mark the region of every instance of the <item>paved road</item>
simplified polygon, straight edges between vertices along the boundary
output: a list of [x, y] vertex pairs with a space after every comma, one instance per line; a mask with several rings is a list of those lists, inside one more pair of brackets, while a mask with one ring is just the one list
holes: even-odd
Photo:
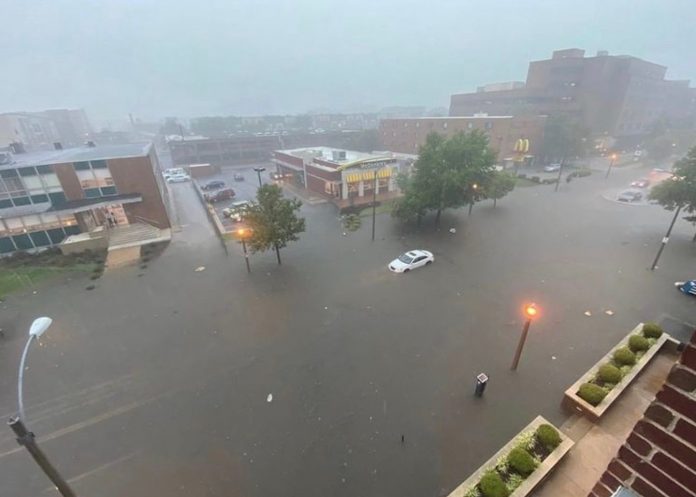
[[[18, 324], [0, 347], [0, 404], [6, 419], [14, 410], [16, 368], [25, 329], [36, 315], [49, 315], [56, 320], [41, 346], [32, 350], [26, 377], [28, 422], [55, 463], [73, 483], [79, 495], [128, 496], [427, 496], [445, 495], [537, 413], [559, 423], [565, 418], [559, 407], [562, 391], [638, 322], [668, 314], [694, 323], [694, 300], [677, 293], [671, 285], [693, 267], [696, 249], [690, 242], [692, 226], [679, 222], [657, 272], [646, 271], [671, 216], [656, 206], [628, 207], [604, 200], [601, 191], [625, 183], [635, 172], [617, 170], [607, 184], [599, 174], [563, 185], [558, 193], [545, 186], [521, 188], [497, 205], [477, 205], [469, 219], [465, 210], [445, 213], [440, 232], [427, 223], [421, 231], [408, 231], [384, 215], [378, 217], [378, 240], [371, 245], [369, 220], [360, 230], [344, 237], [332, 206], [304, 207], [308, 228], [301, 241], [282, 251], [284, 266], [277, 267], [273, 253], [252, 255], [252, 275], [246, 275], [241, 251], [225, 256], [190, 185], [171, 185], [182, 228], [168, 249], [144, 269], [130, 268], [108, 274], [92, 292], [83, 279], [8, 299], [0, 311]], [[56, 495], [6, 429], [0, 433], [0, 476], [4, 495], [22, 497]], [[436, 264], [402, 276], [388, 273], [385, 264], [399, 252], [416, 246], [434, 251]], [[520, 306], [531, 298], [543, 309], [534, 324], [517, 373], [508, 370], [521, 325]], [[472, 398], [474, 375], [483, 370], [492, 378], [483, 400]]]

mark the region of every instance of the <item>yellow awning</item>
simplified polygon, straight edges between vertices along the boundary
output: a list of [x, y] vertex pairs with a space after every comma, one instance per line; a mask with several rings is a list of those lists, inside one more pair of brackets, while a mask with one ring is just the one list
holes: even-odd
[[[346, 181], [350, 183], [364, 181], [374, 181], [374, 171], [362, 171], [345, 175]], [[387, 178], [391, 176], [392, 172], [391, 168], [387, 168], [376, 171], [378, 178]]]

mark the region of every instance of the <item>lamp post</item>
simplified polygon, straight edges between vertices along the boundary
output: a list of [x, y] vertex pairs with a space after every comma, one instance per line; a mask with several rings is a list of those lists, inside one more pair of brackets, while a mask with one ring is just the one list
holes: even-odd
[[23, 398], [23, 383], [25, 366], [30, 346], [34, 340], [36, 340], [49, 328], [52, 323], [52, 319], [48, 317], [41, 317], [34, 320], [29, 331], [29, 337], [22, 354], [20, 362], [18, 378], [18, 416], [12, 418], [7, 422], [17, 437], [17, 441], [19, 445], [25, 447], [30, 454], [46, 475], [53, 483], [63, 497], [75, 497], [75, 494], [66, 481], [48, 459], [36, 442], [34, 433], [30, 431], [25, 424], [26, 419], [25, 414]]
[[250, 266], [249, 257], [246, 245], [246, 238], [251, 235], [251, 229], [247, 228], [239, 228], [236, 233], [240, 238], [243, 250], [247, 271], [249, 274], [251, 271]]
[[471, 188], [472, 192], [471, 193], [470, 204], [469, 202], [468, 216], [470, 216], [471, 215], [474, 203], [474, 198], [475, 194], [477, 191], [478, 187], [477, 183], [474, 183]]
[[257, 173], [259, 185], [260, 188], [262, 186], [261, 173], [265, 171], [267, 169], [264, 167], [256, 167], [252, 169]]
[[610, 162], [608, 167], [607, 172], [605, 176], [605, 179], [608, 178], [616, 159], [617, 159], [617, 156], [614, 152], [610, 157]]
[[374, 241], [375, 239], [375, 233], [376, 211], [376, 195], [378, 180], [378, 171], [375, 169], [373, 173], [374, 177], [373, 191], [372, 212], [372, 235], [371, 240]]
[[683, 206], [679, 205], [675, 211], [675, 213], [672, 219], [666, 234], [663, 238], [660, 247], [652, 264], [650, 270], [652, 271], [656, 269], [660, 258], [663, 251], [665, 247], [669, 240], [670, 235], [678, 217]]
[[529, 303], [531, 304], [526, 305], [524, 311], [526, 318], [527, 318], [524, 325], [513, 360], [511, 367], [513, 371], [517, 369], [520, 358], [528, 333], [532, 320], [536, 317], [538, 313], [538, 309], [534, 303]]

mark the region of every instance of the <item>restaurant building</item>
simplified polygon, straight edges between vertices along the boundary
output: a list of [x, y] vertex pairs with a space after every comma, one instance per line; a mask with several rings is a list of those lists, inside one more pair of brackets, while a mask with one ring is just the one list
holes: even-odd
[[396, 176], [401, 165], [399, 157], [389, 153], [372, 154], [326, 147], [313, 147], [284, 150], [278, 150], [273, 153], [273, 160], [279, 172], [284, 175], [286, 181], [294, 185], [325, 197], [340, 207], [368, 203], [372, 202], [375, 187], [378, 201], [383, 201], [398, 195]]
[[58, 143], [55, 150], [30, 153], [15, 153], [0, 150], [0, 256], [19, 250], [33, 250], [59, 244], [72, 235], [91, 232], [105, 226], [120, 227], [136, 224], [149, 226], [154, 230], [168, 230], [171, 226], [162, 193], [167, 191], [161, 175], [156, 173], [159, 168], [156, 154], [151, 143], [98, 146], [91, 144], [83, 147], [62, 149]]

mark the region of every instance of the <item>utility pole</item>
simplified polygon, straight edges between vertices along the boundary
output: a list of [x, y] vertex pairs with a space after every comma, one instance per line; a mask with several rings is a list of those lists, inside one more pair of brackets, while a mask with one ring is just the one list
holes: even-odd
[[555, 187], [555, 192], [557, 192], [559, 188], [559, 185], [561, 181], [562, 172], [565, 164], [566, 158], [565, 154], [561, 161], [559, 170], [557, 180]]
[[616, 154], [612, 154], [610, 157], [610, 161], [609, 166], [607, 170], [607, 172], [605, 176], [605, 179], [609, 177], [611, 171], [615, 161], [617, 157]]
[[526, 306], [525, 311], [524, 311], [527, 318], [524, 325], [513, 360], [511, 367], [513, 371], [517, 369], [523, 348], [524, 347], [529, 330], [532, 320], [537, 315], [538, 311], [536, 305], [533, 303]]
[[654, 260], [650, 269], [651, 271], [656, 269], [658, 262], [665, 247], [669, 240], [670, 235], [678, 217], [683, 206], [679, 205], [676, 210], [674, 215], [672, 219], [666, 234], [663, 238], [659, 249]]
[[36, 442], [34, 434], [28, 430], [22, 421], [19, 417], [13, 417], [7, 422], [17, 437], [17, 441], [21, 446], [25, 447], [30, 454], [46, 475], [52, 482], [63, 497], [77, 497], [69, 485], [51, 463]]
[[375, 239], [375, 234], [376, 212], [376, 196], [378, 181], [378, 172], [376, 169], [374, 172], [373, 199], [372, 204], [372, 241], [376, 240]]
[[249, 258], [247, 250], [246, 243], [244, 238], [242, 238], [242, 243], [243, 251], [245, 259], [247, 271], [249, 273], [251, 272]]

